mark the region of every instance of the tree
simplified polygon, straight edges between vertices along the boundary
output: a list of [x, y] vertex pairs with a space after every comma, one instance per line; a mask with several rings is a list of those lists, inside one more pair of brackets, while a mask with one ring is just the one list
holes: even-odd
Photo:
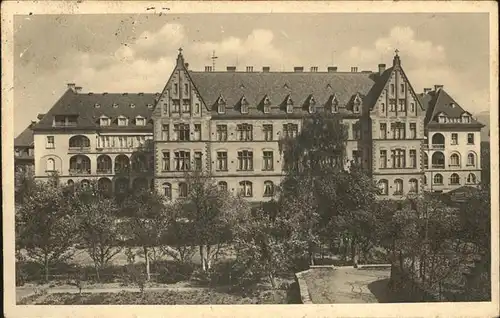
[[94, 263], [98, 282], [100, 279], [100, 271], [108, 264], [111, 259], [121, 251], [119, 244], [119, 238], [120, 234], [117, 225], [117, 207], [113, 199], [107, 197], [105, 193], [98, 188], [98, 184], [95, 181], [86, 186], [80, 185], [76, 187], [76, 191], [72, 194], [71, 207], [77, 214], [79, 221], [79, 231], [82, 242]]
[[28, 195], [23, 199], [23, 203], [16, 215], [16, 224], [20, 246], [26, 250], [28, 256], [43, 267], [45, 280], [48, 281], [49, 277], [50, 267], [59, 262], [64, 261], [71, 257], [73, 252], [70, 248], [78, 241], [77, 220], [76, 216], [69, 207], [67, 198], [63, 190], [60, 186], [53, 186], [44, 182], [34, 182], [33, 186]]
[[180, 217], [184, 219], [188, 222], [199, 248], [200, 257], [202, 262], [201, 266], [203, 271], [210, 269], [213, 261], [217, 257], [221, 247], [230, 240], [231, 233], [231, 229], [234, 224], [234, 212], [245, 208], [246, 203], [239, 199], [232, 196], [229, 192], [219, 189], [213, 178], [208, 174], [200, 172], [194, 172], [185, 176], [186, 182], [188, 189], [188, 194], [186, 198], [182, 198], [179, 202], [182, 206], [183, 211]]
[[130, 237], [135, 244], [142, 247], [145, 263], [146, 280], [150, 281], [150, 249], [160, 245], [160, 241], [163, 234], [168, 225], [168, 221], [165, 206], [165, 198], [155, 191], [150, 191], [144, 190], [142, 191], [136, 191], [129, 194], [122, 203], [121, 208], [127, 216], [122, 224], [123, 235]]

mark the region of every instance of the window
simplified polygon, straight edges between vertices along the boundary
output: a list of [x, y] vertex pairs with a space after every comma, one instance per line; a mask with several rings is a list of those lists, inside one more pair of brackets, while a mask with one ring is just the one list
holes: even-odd
[[271, 109], [271, 103], [268, 97], [266, 97], [264, 101], [264, 113], [269, 113]]
[[262, 170], [268, 171], [272, 171], [273, 169], [273, 152], [271, 151], [264, 151], [263, 154], [263, 166]]
[[186, 198], [188, 195], [188, 187], [186, 183], [182, 182], [180, 183], [179, 184], [179, 197], [182, 198]]
[[201, 124], [195, 124], [194, 127], [194, 140], [199, 141], [201, 140]]
[[70, 173], [83, 174], [90, 174], [91, 170], [91, 166], [90, 159], [87, 157], [82, 155], [78, 155], [70, 158]]
[[195, 103], [195, 111], [193, 111], [197, 114], [200, 113], [200, 104], [199, 103]]
[[410, 112], [413, 112], [411, 113], [415, 112], [415, 103], [411, 102], [413, 103], [410, 103]]
[[218, 113], [221, 114], [225, 113], [225, 103], [222, 98], [219, 98], [218, 105]]
[[253, 151], [244, 150], [242, 151], [238, 151], [238, 170], [245, 171], [253, 170]]
[[289, 123], [290, 124], [284, 124], [283, 127], [283, 133], [285, 138], [289, 137], [294, 138], [298, 135], [298, 125]]
[[263, 129], [264, 137], [265, 141], [272, 141], [273, 139], [273, 125], [271, 124], [265, 124], [263, 125]]
[[217, 164], [216, 169], [219, 171], [227, 171], [227, 152], [226, 152], [220, 151], [222, 152], [217, 152]]
[[248, 102], [247, 102], [245, 97], [242, 98], [240, 104], [241, 102], [240, 108], [241, 106], [241, 113], [243, 114], [247, 114], [248, 112]]
[[472, 133], [468, 133], [467, 138], [468, 144], [474, 144], [474, 134]]
[[396, 149], [391, 151], [392, 161], [392, 167], [395, 168], [404, 168], [405, 166], [405, 150], [401, 149]]
[[172, 188], [170, 183], [163, 183], [162, 187], [163, 189], [163, 195], [169, 200], [173, 199], [172, 198]]
[[183, 100], [182, 103], [182, 112], [185, 113], [189, 113], [190, 111], [190, 104], [189, 100]]
[[422, 178], [424, 186], [425, 185], [427, 185], [427, 178], [425, 174], [424, 174]]
[[106, 155], [102, 155], [97, 158], [97, 173], [111, 173], [112, 171], [112, 162], [110, 157]]
[[393, 135], [393, 139], [405, 139], [405, 123], [392, 123], [391, 126], [391, 130]]
[[404, 84], [400, 84], [400, 92], [403, 93], [405, 92], [405, 85]]
[[473, 153], [469, 153], [467, 157], [467, 166], [475, 166], [475, 155]]
[[361, 138], [361, 131], [359, 123], [356, 123], [352, 125], [353, 134], [353, 138], [356, 140], [360, 140]]
[[392, 96], [395, 92], [395, 85], [394, 84], [390, 84], [390, 93]]
[[55, 147], [54, 140], [54, 136], [47, 136], [46, 139], [46, 148], [49, 149], [54, 149]]
[[188, 95], [189, 93], [189, 87], [187, 83], [185, 83], [184, 86], [184, 95]]
[[470, 116], [466, 115], [463, 115], [462, 118], [462, 122], [465, 123], [470, 123], [471, 121]]
[[387, 124], [385, 123], [380, 123], [380, 138], [383, 139], [387, 139]]
[[456, 133], [452, 133], [451, 136], [451, 145], [458, 145], [458, 134]]
[[352, 152], [352, 156], [353, 160], [356, 164], [357, 165], [361, 165], [362, 163], [362, 151], [360, 150], [353, 150]]
[[389, 102], [389, 107], [391, 112], [394, 112], [396, 109], [396, 100], [394, 99], [390, 99]]
[[441, 174], [435, 174], [433, 180], [434, 184], [442, 185], [443, 183], [443, 178]]
[[100, 121], [100, 126], [109, 126], [110, 122], [109, 118], [101, 118]]
[[471, 173], [467, 176], [467, 183], [470, 184], [475, 184], [476, 182], [476, 178], [475, 174]]
[[292, 113], [293, 111], [293, 102], [291, 98], [289, 96], [287, 100], [286, 111], [288, 113]]
[[387, 168], [387, 150], [380, 150], [380, 168]]
[[177, 137], [177, 140], [180, 141], [189, 141], [190, 139], [190, 131], [189, 124], [175, 124], [174, 127], [174, 131]]
[[145, 126], [145, 119], [143, 118], [136, 118], [136, 125], [139, 126]]
[[227, 182], [223, 181], [220, 181], [219, 183], [218, 181], [218, 185], [219, 191], [226, 192], [228, 191], [228, 187]]
[[162, 170], [165, 171], [170, 171], [170, 152], [163, 152], [162, 161]]
[[386, 109], [385, 111], [385, 103], [381, 103], [381, 112], [384, 113], [385, 113]]
[[126, 126], [127, 124], [127, 119], [125, 118], [118, 118], [118, 126]]
[[167, 141], [169, 140], [169, 125], [167, 124], [163, 124], [162, 127], [162, 140]]
[[438, 122], [441, 123], [445, 123], [446, 121], [446, 116], [442, 114], [440, 115], [438, 115]]
[[176, 96], [178, 93], [178, 85], [176, 82], [174, 85], [174, 92], [173, 92]]
[[460, 166], [460, 159], [458, 154], [452, 154], [450, 157], [450, 166]]
[[240, 189], [240, 194], [244, 197], [252, 197], [252, 183], [249, 181], [243, 181], [239, 183]]
[[418, 180], [416, 179], [410, 179], [409, 183], [410, 187], [409, 192], [412, 193], [418, 193]]
[[51, 158], [50, 157], [47, 161], [46, 166], [46, 171], [51, 171], [49, 172], [55, 171], [55, 160]]
[[443, 153], [441, 152], [434, 152], [431, 159], [432, 161], [432, 168], [445, 168], [445, 158]]
[[460, 184], [460, 178], [458, 174], [454, 173], [450, 176], [450, 184], [452, 185], [456, 185]]
[[172, 103], [172, 112], [175, 113], [179, 113], [180, 109], [180, 101], [178, 100], [173, 100]]
[[240, 141], [251, 141], [253, 136], [253, 129], [252, 125], [248, 124], [239, 124], [238, 126], [237, 124], [237, 129], [238, 137]]
[[338, 111], [338, 101], [334, 96], [334, 99], [332, 101], [332, 111], [333, 113], [337, 113]]
[[403, 180], [399, 179], [396, 179], [394, 182], [395, 189], [394, 192], [395, 195], [402, 195], [403, 193]]
[[412, 139], [416, 139], [417, 135], [416, 130], [416, 123], [410, 123], [410, 138]]
[[272, 181], [265, 181], [264, 184], [264, 197], [270, 197], [274, 196], [274, 185]]
[[380, 195], [387, 195], [388, 193], [388, 181], [384, 179], [383, 179], [378, 182], [379, 192]]
[[416, 168], [417, 166], [417, 154], [416, 150], [411, 149], [409, 153], [410, 159], [410, 167], [412, 168]]
[[353, 112], [355, 113], [359, 113], [360, 109], [360, 104], [359, 102], [355, 102], [353, 106]]
[[218, 141], [227, 141], [227, 126], [225, 125], [216, 125], [217, 142]]
[[201, 171], [202, 169], [202, 153], [200, 152], [195, 152], [194, 155], [194, 163], [195, 167], [194, 167], [196, 171]]
[[87, 137], [79, 135], [80, 136], [74, 136], [69, 139], [69, 148], [86, 148], [90, 147], [90, 141]]
[[178, 171], [188, 171], [190, 168], [190, 153], [187, 151], [178, 151], [174, 153], [175, 170]]

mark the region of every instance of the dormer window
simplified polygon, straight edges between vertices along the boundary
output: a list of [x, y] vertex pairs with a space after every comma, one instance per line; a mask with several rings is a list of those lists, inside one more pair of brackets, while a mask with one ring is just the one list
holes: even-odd
[[112, 106], [114, 108], [118, 108], [118, 104], [117, 103], [113, 103]]
[[221, 95], [218, 99], [217, 104], [217, 110], [219, 114], [224, 114], [225, 112], [226, 107], [226, 103], [223, 97]]
[[269, 113], [270, 111], [271, 106], [271, 102], [268, 96], [266, 96], [264, 100], [264, 113]]
[[145, 126], [146, 121], [144, 117], [138, 116], [137, 118], [136, 116], [135, 124], [136, 122], [136, 126]]
[[467, 114], [466, 113], [462, 115], [461, 118], [463, 123], [470, 123], [471, 121], [471, 117]]
[[100, 126], [109, 126], [110, 124], [110, 119], [108, 117], [104, 116], [100, 118]]
[[153, 109], [153, 104], [147, 104], [148, 109], [151, 110]]
[[130, 106], [130, 108], [135, 108], [135, 104], [131, 103]]
[[358, 113], [360, 112], [361, 104], [361, 97], [360, 99], [359, 95], [356, 95], [355, 99], [354, 100], [353, 107], [353, 111], [354, 113]]
[[337, 95], [334, 95], [332, 101], [332, 107], [331, 109], [332, 113], [337, 113], [338, 111], [338, 104], [339, 106], [338, 100], [336, 96]]
[[438, 123], [445, 123], [446, 121], [446, 116], [443, 114], [439, 114], [438, 117]]
[[243, 96], [241, 100], [241, 113], [243, 114], [247, 114], [248, 112], [248, 103], [245, 97]]
[[286, 108], [286, 112], [288, 113], [292, 113], [293, 111], [293, 101], [290, 96], [288, 96], [287, 101]]
[[123, 116], [120, 116], [118, 119], [118, 126], [127, 126], [127, 118]]
[[313, 97], [311, 95], [309, 102], [309, 113], [314, 113], [315, 111], [315, 107], [316, 103]]
[[100, 108], [100, 104], [99, 103], [95, 103], [94, 107], [96, 108]]

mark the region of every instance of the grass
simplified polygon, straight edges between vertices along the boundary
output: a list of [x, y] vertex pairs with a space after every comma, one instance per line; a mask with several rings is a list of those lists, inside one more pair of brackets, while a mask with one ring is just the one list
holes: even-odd
[[152, 292], [145, 291], [144, 293], [136, 292], [102, 293], [81, 293], [83, 295], [67, 293], [56, 293], [43, 296], [29, 296], [22, 302], [36, 305], [139, 305], [178, 305], [229, 304], [287, 304], [287, 298], [286, 291], [280, 290], [265, 290], [254, 293], [250, 295], [242, 295], [218, 292], [210, 290], [208, 291], [187, 291], [177, 292], [172, 291]]

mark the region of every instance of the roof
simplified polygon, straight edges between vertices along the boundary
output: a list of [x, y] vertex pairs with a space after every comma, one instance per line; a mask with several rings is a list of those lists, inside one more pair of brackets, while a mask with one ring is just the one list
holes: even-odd
[[33, 124], [31, 124], [23, 130], [14, 140], [14, 146], [17, 147], [29, 147], [33, 146], [34, 141], [33, 132], [31, 128]]
[[426, 117], [425, 122], [427, 125], [431, 125], [435, 124], [442, 128], [449, 126], [471, 127], [476, 126], [479, 128], [485, 126], [472, 117], [470, 123], [459, 123], [455, 122], [443, 123], [438, 123], [436, 116], [441, 113], [445, 114], [448, 118], [460, 118], [463, 113], [471, 114], [465, 110], [442, 88], [429, 92], [426, 94], [420, 94], [419, 99], [426, 110]]
[[[151, 116], [157, 94], [135, 93], [126, 93], [122, 94], [116, 93], [77, 93], [69, 88], [43, 118], [35, 125], [34, 129], [42, 129], [53, 128], [53, 117], [56, 115], [78, 115], [77, 122], [77, 128], [85, 128], [122, 129], [126, 130], [135, 129], [152, 129]], [[103, 114], [113, 120], [109, 127], [99, 127], [98, 120]], [[133, 120], [137, 116], [146, 117], [148, 125], [141, 127], [135, 126]], [[120, 116], [124, 116], [130, 119], [128, 127], [118, 127], [116, 119]]]
[[[354, 73], [340, 72], [201, 72], [189, 71], [189, 75], [206, 105], [211, 109], [214, 116], [218, 117], [216, 103], [221, 95], [226, 104], [226, 113], [222, 116], [240, 115], [239, 107], [243, 95], [248, 103], [248, 116], [267, 116], [275, 114], [282, 114], [286, 112], [286, 104], [288, 96], [293, 100], [294, 114], [307, 113], [307, 107], [311, 96], [315, 99], [317, 109], [330, 106], [334, 95], [337, 99], [340, 112], [352, 113], [349, 108], [357, 93], [366, 105], [365, 98], [374, 85], [375, 74], [359, 72]], [[269, 99], [271, 104], [270, 114], [264, 114], [262, 110], [266, 95]]]

